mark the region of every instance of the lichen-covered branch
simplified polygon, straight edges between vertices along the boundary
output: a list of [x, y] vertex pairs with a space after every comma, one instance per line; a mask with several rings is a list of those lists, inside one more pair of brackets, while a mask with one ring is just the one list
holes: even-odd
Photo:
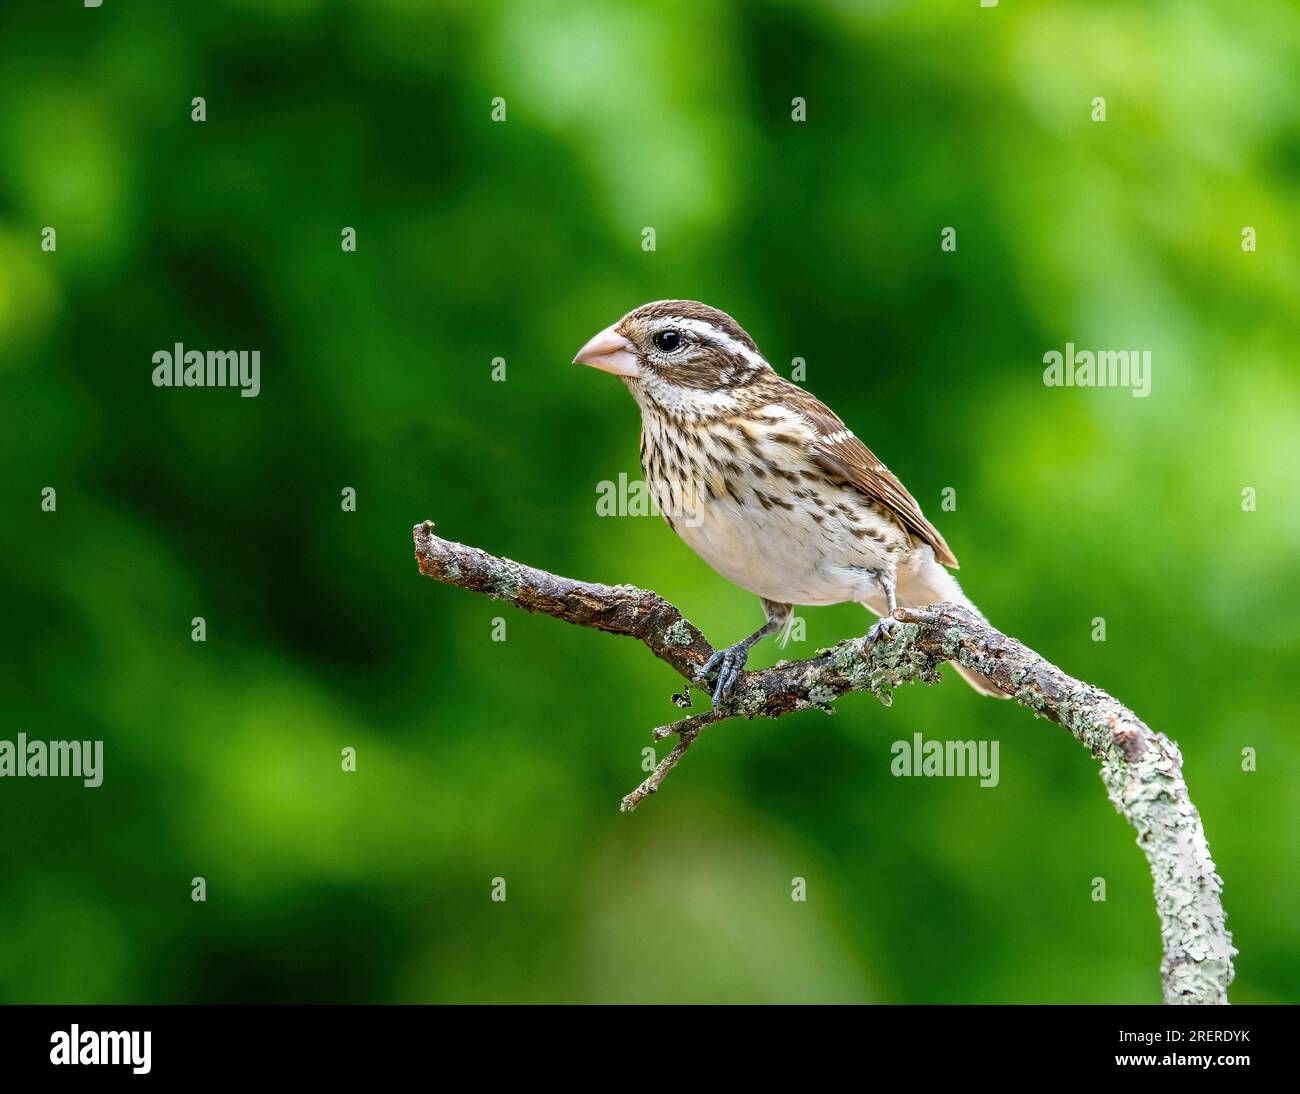
[[[1166, 1003], [1226, 1003], [1235, 954], [1220, 898], [1222, 884], [1210, 854], [1201, 819], [1188, 794], [1177, 744], [1150, 728], [1110, 695], [1069, 675], [961, 606], [941, 604], [924, 609], [899, 608], [894, 614], [905, 625], [892, 641], [873, 643], [864, 638], [849, 639], [808, 659], [744, 673], [724, 708], [692, 715], [653, 731], [656, 741], [676, 736], [676, 743], [653, 772], [621, 802], [624, 811], [632, 811], [658, 788], [707, 726], [735, 717], [775, 717], [806, 708], [827, 709], [846, 692], [867, 691], [889, 706], [894, 689], [911, 682], [937, 683], [941, 663], [954, 659], [977, 670], [1035, 713], [1061, 725], [1099, 760], [1102, 780], [1116, 809], [1133, 827], [1152, 872], [1163, 946], [1162, 975]], [[636, 638], [689, 682], [677, 702], [689, 707], [689, 683], [714, 650], [701, 634], [676, 608], [655, 593], [628, 585], [608, 586], [565, 578], [439, 538], [429, 520], [414, 527], [415, 552], [421, 572], [436, 580], [512, 602], [518, 607], [583, 626]]]

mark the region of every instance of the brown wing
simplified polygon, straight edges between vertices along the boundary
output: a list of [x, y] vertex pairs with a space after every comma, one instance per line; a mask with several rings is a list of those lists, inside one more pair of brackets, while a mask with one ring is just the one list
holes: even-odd
[[819, 437], [813, 447], [813, 459], [824, 471], [849, 483], [870, 500], [888, 508], [908, 532], [931, 546], [938, 561], [954, 569], [958, 568], [957, 560], [939, 532], [924, 516], [916, 501], [901, 483], [869, 449], [848, 429], [837, 415], [808, 392], [787, 382], [782, 402], [806, 418]]

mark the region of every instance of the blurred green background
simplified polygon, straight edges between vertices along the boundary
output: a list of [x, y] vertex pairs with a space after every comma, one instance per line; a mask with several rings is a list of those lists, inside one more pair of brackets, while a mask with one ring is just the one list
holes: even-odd
[[[964, 587], [998, 625], [1117, 697], [1181, 743], [1240, 951], [1235, 1002], [1300, 1002], [1300, 731], [1297, 708], [1300, 409], [1300, 9], [1288, 0], [1140, 3], [610, 3], [261, 0], [200, 4], [106, 0], [102, 8], [9, 0], [0, 11], [0, 591], [4, 606], [1, 737], [103, 739], [105, 782], [0, 779], [0, 998], [9, 1001], [647, 1001], [1158, 1002], [1160, 947], [1147, 866], [1085, 752], [1061, 730], [958, 684], [903, 690], [891, 708], [851, 695], [837, 712], [721, 726], [635, 816], [616, 811], [679, 681], [636, 644], [535, 617], [419, 577], [411, 552], [412, 524], [562, 573], [659, 589], [720, 644], [760, 622], [756, 599], [715, 576], [656, 518], [597, 518], [597, 483], [638, 471], [638, 412], [620, 383], [567, 362], [591, 333], [651, 298], [696, 297], [734, 313], [782, 373], [803, 356], [807, 381], [904, 479], [961, 558]], [[1065, 345], [1152, 350], [1152, 395], [1044, 387], [1042, 354]], [[153, 387], [151, 354], [174, 344], [262, 351], [262, 393]], [[891, 742], [913, 735], [1001, 742], [1001, 784], [890, 776]], [[869, 625], [860, 607], [807, 609], [803, 656]]]

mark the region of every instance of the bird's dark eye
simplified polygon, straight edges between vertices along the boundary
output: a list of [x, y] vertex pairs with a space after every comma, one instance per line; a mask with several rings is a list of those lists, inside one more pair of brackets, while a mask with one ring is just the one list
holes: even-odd
[[653, 339], [656, 346], [661, 352], [672, 353], [682, 345], [682, 336], [680, 332], [674, 329], [666, 329], [655, 334]]

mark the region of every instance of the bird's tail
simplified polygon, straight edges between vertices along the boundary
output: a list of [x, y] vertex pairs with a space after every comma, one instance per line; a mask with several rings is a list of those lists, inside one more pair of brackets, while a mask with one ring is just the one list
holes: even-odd
[[[912, 571], [898, 574], [897, 598], [901, 606], [922, 607], [943, 601], [959, 604], [976, 613], [982, 619], [986, 618], [964, 593], [956, 580], [946, 568], [932, 559], [928, 559]], [[954, 661], [950, 662], [958, 673], [979, 693], [993, 697], [1005, 699], [1011, 697], [988, 678]]]

